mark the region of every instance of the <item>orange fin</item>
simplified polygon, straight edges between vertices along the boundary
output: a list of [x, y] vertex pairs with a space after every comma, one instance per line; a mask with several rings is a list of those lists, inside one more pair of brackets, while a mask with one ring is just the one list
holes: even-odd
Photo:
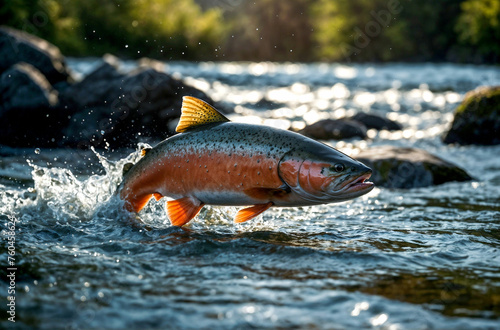
[[249, 220], [259, 215], [271, 207], [274, 204], [271, 202], [264, 204], [259, 204], [240, 210], [235, 217], [234, 222], [239, 223], [241, 223]]
[[204, 205], [205, 204], [193, 197], [184, 197], [179, 199], [167, 202], [167, 214], [171, 221], [172, 225], [177, 226], [182, 226], [187, 223], [196, 216]]
[[141, 196], [138, 197], [136, 196], [130, 200], [125, 203], [125, 208], [130, 212], [134, 212], [139, 213], [146, 205], [151, 198], [154, 197], [157, 201], [163, 197], [161, 194], [157, 193], [152, 193], [154, 194], [148, 194]]
[[223, 115], [219, 111], [209, 104], [199, 99], [189, 96], [184, 96], [181, 111], [181, 116], [178, 124], [176, 128], [176, 132], [184, 132], [194, 127], [195, 127], [211, 123], [224, 122], [230, 121]]
[[144, 195], [139, 197], [135, 196], [131, 199], [127, 201], [126, 200], [125, 206], [126, 210], [130, 212], [135, 212], [137, 213], [141, 211], [151, 198], [154, 195], [150, 194], [149, 194]]

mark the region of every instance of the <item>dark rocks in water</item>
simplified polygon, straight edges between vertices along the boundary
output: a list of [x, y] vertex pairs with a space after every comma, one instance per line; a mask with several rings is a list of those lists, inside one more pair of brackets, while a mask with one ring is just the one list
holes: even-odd
[[467, 93], [463, 101], [456, 109], [452, 126], [443, 139], [444, 143], [455, 143], [463, 145], [475, 144], [478, 145], [493, 145], [500, 144], [500, 86], [494, 87], [482, 87]]
[[257, 102], [255, 103], [248, 103], [244, 105], [247, 107], [253, 109], [257, 109], [268, 110], [277, 109], [283, 107], [287, 106], [286, 105], [282, 103], [278, 103], [270, 100], [264, 97]]
[[0, 132], [0, 144], [15, 146], [35, 146], [39, 145], [52, 146], [56, 145], [61, 136], [61, 126], [67, 123], [67, 113], [58, 107], [58, 93], [47, 80], [43, 74], [30, 64], [24, 63], [18, 63], [6, 70], [0, 77], [0, 121], [2, 125]]
[[365, 125], [368, 129], [385, 130], [393, 131], [402, 130], [402, 126], [398, 123], [387, 118], [378, 115], [363, 113], [365, 112], [360, 112], [355, 115], [347, 119], [354, 120], [360, 122]]
[[65, 146], [86, 148], [90, 146], [103, 147], [108, 144], [112, 147], [134, 146], [140, 139], [148, 139], [160, 140], [174, 133], [175, 121], [180, 116], [182, 96], [189, 95], [214, 103], [206, 94], [161, 71], [162, 67], [161, 63], [145, 59], [140, 60], [138, 69], [126, 74], [118, 70], [119, 60], [111, 55], [107, 55], [103, 64], [80, 82], [74, 83], [66, 66], [64, 58], [58, 48], [44, 40], [21, 31], [6, 27], [0, 27], [0, 121], [3, 125], [0, 131], [0, 144], [16, 147], [60, 147]]
[[151, 67], [143, 66], [127, 74], [120, 73], [117, 67], [117, 60], [113, 57], [107, 56], [104, 63], [80, 82], [71, 86], [61, 94], [61, 102], [73, 108], [76, 112], [64, 132], [67, 137], [65, 144], [82, 147], [93, 145], [99, 147], [104, 146], [106, 142], [115, 147], [131, 146], [137, 144], [138, 136], [142, 139], [152, 138], [157, 139], [163, 139], [170, 135], [175, 133], [169, 123], [180, 116], [182, 96], [189, 95], [205, 100], [213, 104], [212, 100], [204, 93], [163, 72], [158, 71]]
[[367, 129], [362, 123], [347, 119], [331, 120], [333, 119], [326, 119], [307, 126], [298, 132], [315, 139], [328, 140], [332, 139], [336, 140], [340, 140], [352, 138], [356, 138], [367, 139]]
[[398, 123], [383, 117], [376, 115], [363, 113], [359, 113], [351, 117], [342, 118], [337, 120], [328, 119], [319, 121], [311, 125], [307, 126], [298, 133], [300, 133], [315, 139], [327, 140], [331, 139], [338, 140], [353, 138], [367, 139], [367, 129], [386, 130], [401, 130], [402, 126]]
[[61, 82], [70, 82], [72, 79], [65, 63], [65, 59], [57, 47], [42, 39], [22, 31], [4, 26], [0, 26], [0, 73], [4, 72], [17, 63], [22, 62], [30, 64], [39, 70], [53, 86]]
[[355, 158], [373, 169], [373, 174], [370, 180], [378, 186], [392, 188], [415, 188], [441, 184], [452, 181], [465, 181], [472, 180], [471, 176], [464, 170], [421, 149], [409, 148], [401, 148], [389, 146], [383, 146], [366, 149], [360, 152]]

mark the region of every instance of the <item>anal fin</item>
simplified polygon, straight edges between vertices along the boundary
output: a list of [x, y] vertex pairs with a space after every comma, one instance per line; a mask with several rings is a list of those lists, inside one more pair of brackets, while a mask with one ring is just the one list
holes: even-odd
[[259, 204], [240, 210], [235, 217], [234, 220], [235, 223], [241, 223], [249, 220], [259, 215], [271, 207], [274, 204], [271, 202], [264, 204]]
[[167, 202], [167, 213], [172, 225], [177, 226], [182, 226], [187, 223], [195, 217], [199, 212], [204, 205], [205, 204], [193, 197], [184, 197], [179, 199]]
[[139, 213], [146, 205], [153, 195], [151, 194], [145, 194], [147, 195], [136, 196], [132, 196], [134, 197], [128, 199], [125, 203], [125, 209], [130, 212], [132, 212]]

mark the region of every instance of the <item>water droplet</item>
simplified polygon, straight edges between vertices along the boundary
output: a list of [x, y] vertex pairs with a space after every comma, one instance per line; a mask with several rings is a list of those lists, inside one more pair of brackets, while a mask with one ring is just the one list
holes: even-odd
[[125, 48], [128, 48], [130, 46], [126, 45], [125, 44]]
[[104, 132], [106, 131], [102, 130], [100, 131], [101, 135], [104, 135], [106, 133]]
[[37, 148], [34, 150], [35, 154], [40, 154], [41, 151], [40, 148]]

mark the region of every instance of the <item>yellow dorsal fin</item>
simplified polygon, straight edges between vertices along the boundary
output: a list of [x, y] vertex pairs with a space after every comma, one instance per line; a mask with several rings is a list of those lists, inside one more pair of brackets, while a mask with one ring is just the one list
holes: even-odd
[[201, 100], [194, 97], [188, 96], [184, 96], [182, 106], [181, 112], [181, 116], [178, 124], [175, 130], [180, 133], [188, 130], [195, 127], [211, 123], [228, 122], [229, 120], [211, 105]]

